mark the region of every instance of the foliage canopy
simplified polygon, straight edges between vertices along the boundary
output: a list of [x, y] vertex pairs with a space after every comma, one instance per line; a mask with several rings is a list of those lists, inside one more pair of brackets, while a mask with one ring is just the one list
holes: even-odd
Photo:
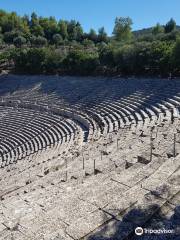
[[79, 22], [74, 20], [67, 21], [62, 19], [58, 21], [53, 17], [39, 17], [36, 13], [32, 13], [30, 17], [26, 15], [22, 17], [18, 16], [15, 12], [8, 13], [0, 9], [0, 63], [1, 69], [9, 64], [14, 66], [14, 71], [33, 74], [41, 73], [90, 75], [93, 74], [100, 74], [104, 75], [108, 74], [129, 75], [169, 75], [170, 72], [175, 75], [180, 75], [180, 32], [175, 20], [171, 18], [167, 23], [163, 26], [158, 23], [154, 27], [134, 32], [131, 31], [132, 23], [131, 17], [116, 17], [113, 32], [113, 36], [108, 36], [104, 27], [99, 28], [97, 33], [93, 28], [86, 33]]

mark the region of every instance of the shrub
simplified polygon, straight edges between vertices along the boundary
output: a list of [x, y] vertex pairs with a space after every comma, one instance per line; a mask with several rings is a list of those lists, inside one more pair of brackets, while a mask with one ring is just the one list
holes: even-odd
[[26, 39], [24, 37], [20, 36], [15, 38], [14, 37], [13, 42], [16, 47], [20, 47], [26, 43]]

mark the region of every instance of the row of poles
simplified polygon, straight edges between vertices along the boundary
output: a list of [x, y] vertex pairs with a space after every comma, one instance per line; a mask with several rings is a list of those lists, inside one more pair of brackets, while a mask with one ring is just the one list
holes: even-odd
[[[93, 171], [94, 175], [96, 175], [98, 170], [97, 171], [96, 164], [96, 159], [93, 159]], [[67, 181], [68, 177], [68, 173], [67, 168], [68, 170], [68, 163], [66, 158], [65, 165], [66, 170], [65, 175], [65, 181]], [[85, 157], [83, 153], [82, 154], [82, 170], [85, 171]], [[109, 134], [108, 138], [109, 142], [113, 142], [112, 135], [113, 134]], [[119, 143], [120, 139], [118, 137], [116, 143], [117, 151], [119, 148]], [[100, 152], [100, 159], [102, 162], [103, 158], [103, 152], [104, 152], [102, 149]], [[108, 143], [105, 144], [105, 149], [106, 149], [105, 151], [107, 151], [107, 147]], [[89, 157], [89, 152], [88, 155]]]
[[[153, 143], [152, 132], [151, 130], [150, 143], [150, 161], [152, 161], [153, 151]], [[176, 157], [176, 133], [174, 133], [173, 136], [173, 157]]]
[[[68, 162], [66, 158], [65, 165], [66, 170], [65, 175], [65, 181], [67, 181], [68, 177], [68, 169], [67, 171], [68, 167]], [[93, 159], [93, 172], [95, 176], [97, 172], [98, 171], [96, 167], [96, 159]], [[85, 157], [83, 153], [82, 154], [82, 170], [85, 171]], [[103, 159], [103, 151], [100, 151], [100, 158], [102, 162]]]
[[[150, 139], [150, 157], [149, 161], [151, 162], [153, 157], [153, 135], [152, 137], [153, 132], [151, 128]], [[174, 133], [173, 138], [173, 157], [176, 157], [176, 137], [177, 139], [176, 133]], [[66, 158], [65, 166], [66, 170], [65, 175], [65, 181], [69, 180], [68, 179], [68, 163]], [[95, 176], [98, 170], [96, 168], [96, 159], [93, 159], [93, 172]], [[82, 170], [85, 171], [85, 157], [83, 153], [82, 154]], [[117, 151], [119, 148], [119, 143], [120, 139], [118, 137], [116, 143]], [[100, 154], [100, 158], [102, 162], [103, 159], [103, 152], [101, 149]], [[110, 135], [109, 140], [112, 141], [112, 135]], [[106, 151], [107, 149], [107, 142], [106, 144]]]
[[[149, 161], [151, 162], [153, 157], [153, 136], [152, 138], [153, 131], [153, 127], [151, 128], [150, 137], [150, 157]], [[176, 133], [174, 133], [173, 142], [173, 157], [177, 156], [176, 155]], [[95, 175], [97, 171], [96, 166], [96, 159], [94, 159], [93, 162], [93, 171]], [[82, 169], [85, 170], [85, 158], [83, 154], [82, 155]], [[170, 109], [171, 114], [171, 118], [170, 120], [172, 124], [174, 121], [173, 109]], [[120, 139], [118, 137], [117, 140], [116, 145], [118, 151], [119, 148], [119, 143]], [[110, 142], [114, 141], [112, 139], [112, 135], [110, 132], [109, 137], [109, 142]], [[103, 155], [103, 151], [100, 151], [100, 158], [102, 162]], [[157, 139], [158, 130], [157, 128], [156, 137]], [[67, 180], [67, 169], [66, 171], [66, 182]], [[108, 143], [106, 143], [106, 149], [107, 151], [107, 147]], [[67, 159], [66, 161], [66, 170], [67, 168]], [[161, 115], [159, 117], [161, 120]]]

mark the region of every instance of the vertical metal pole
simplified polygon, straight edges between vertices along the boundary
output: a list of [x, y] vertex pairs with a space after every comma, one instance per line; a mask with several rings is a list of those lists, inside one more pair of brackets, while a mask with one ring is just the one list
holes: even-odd
[[175, 122], [174, 121], [173, 109], [171, 109], [171, 123]]
[[68, 177], [67, 174], [67, 158], [66, 160], [66, 182]]
[[128, 166], [127, 161], [127, 160], [125, 160], [125, 169], [127, 169], [127, 164]]
[[82, 153], [83, 165], [83, 171], [85, 167], [85, 161], [83, 153]]
[[109, 143], [113, 142], [112, 141], [112, 137], [110, 132], [109, 134]]
[[158, 128], [157, 126], [156, 135], [156, 139], [157, 137], [158, 132]]
[[95, 160], [94, 158], [94, 160], [94, 176], [96, 173], [95, 163], [96, 165]]
[[174, 134], [174, 138], [173, 151], [173, 157], [177, 156], [176, 155], [176, 134]]
[[153, 146], [152, 139], [152, 129], [151, 129], [150, 142], [150, 161], [152, 161], [152, 150]]

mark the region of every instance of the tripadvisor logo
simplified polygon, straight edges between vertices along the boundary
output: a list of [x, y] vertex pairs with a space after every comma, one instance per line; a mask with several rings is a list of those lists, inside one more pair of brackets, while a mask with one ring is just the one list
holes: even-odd
[[139, 227], [138, 226], [135, 230], [135, 234], [139, 236], [143, 234], [143, 228]]

